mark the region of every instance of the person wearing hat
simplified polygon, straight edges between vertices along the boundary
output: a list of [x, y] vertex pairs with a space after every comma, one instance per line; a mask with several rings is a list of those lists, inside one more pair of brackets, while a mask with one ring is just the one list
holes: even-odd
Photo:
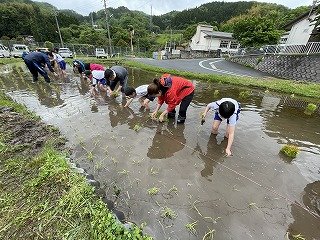
[[107, 90], [106, 81], [104, 77], [104, 70], [95, 70], [91, 71], [89, 70], [85, 70], [84, 72], [84, 76], [88, 78], [90, 81], [90, 92], [95, 95], [96, 94], [100, 91], [102, 91], [106, 92]]
[[[121, 91], [123, 93], [124, 93], [124, 89], [127, 85], [128, 77], [128, 73], [127, 69], [121, 66], [113, 66], [110, 68], [105, 70], [105, 74], [104, 75], [107, 83], [107, 87], [110, 95], [115, 95]], [[119, 82], [119, 85], [117, 89], [115, 90], [116, 87]], [[115, 91], [117, 93], [114, 93], [114, 89]]]
[[165, 74], [158, 78], [154, 79], [152, 83], [148, 87], [148, 95], [158, 97], [158, 104], [155, 110], [151, 115], [151, 117], [155, 118], [158, 111], [161, 107], [164, 102], [168, 105], [166, 110], [159, 116], [159, 120], [161, 123], [168, 114], [168, 118], [175, 118], [176, 112], [175, 107], [180, 104], [179, 113], [177, 120], [178, 125], [185, 122], [187, 109], [191, 102], [193, 98], [195, 88], [193, 84], [187, 79], [181, 77], [175, 76], [169, 74]]

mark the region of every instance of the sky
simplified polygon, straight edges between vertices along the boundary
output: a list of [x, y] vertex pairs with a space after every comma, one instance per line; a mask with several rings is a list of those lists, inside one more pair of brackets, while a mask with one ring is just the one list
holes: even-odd
[[[217, 0], [153, 0], [106, 0], [107, 6], [108, 7], [116, 8], [120, 6], [124, 6], [131, 10], [139, 10], [151, 15], [151, 5], [152, 7], [152, 15], [159, 15], [167, 13], [174, 10], [181, 11], [187, 9], [194, 8], [208, 2], [219, 1]], [[95, 12], [104, 8], [103, 0], [35, 0], [41, 2], [46, 2], [51, 4], [59, 9], [68, 9], [73, 10], [85, 16], [89, 15], [90, 12]], [[313, 0], [255, 0], [258, 2], [264, 2], [281, 4], [290, 8], [295, 8], [301, 6], [307, 6], [312, 5]], [[238, 1], [232, 0], [225, 0], [225, 2], [236, 2]]]

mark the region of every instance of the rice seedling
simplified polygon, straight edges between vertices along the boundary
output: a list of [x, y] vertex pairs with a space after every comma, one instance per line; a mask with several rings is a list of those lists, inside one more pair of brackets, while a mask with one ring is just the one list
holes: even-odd
[[135, 125], [133, 129], [134, 131], [138, 132], [143, 126], [142, 125], [138, 123], [138, 124]]
[[123, 170], [118, 172], [120, 174], [124, 175], [128, 175], [129, 171], [124, 169]]
[[175, 212], [171, 209], [167, 207], [164, 207], [161, 211], [161, 217], [164, 218], [175, 219], [177, 216]]
[[306, 108], [304, 112], [306, 115], [311, 115], [316, 111], [317, 107], [317, 105], [312, 103], [309, 103]]
[[178, 190], [176, 186], [174, 185], [173, 187], [169, 189], [168, 193], [170, 194], [173, 193], [177, 195], [178, 195]]
[[149, 189], [148, 188], [147, 193], [152, 196], [153, 196], [158, 194], [160, 190], [160, 189], [156, 187], [153, 187]]
[[185, 226], [189, 232], [193, 233], [191, 234], [196, 234], [197, 232], [195, 228], [197, 225], [197, 221], [194, 221], [196, 222], [186, 224]]
[[251, 94], [251, 92], [247, 90], [248, 91], [243, 91], [239, 93], [239, 97], [243, 99], [244, 99], [248, 98]]
[[283, 146], [280, 151], [281, 152], [287, 156], [292, 159], [296, 157], [296, 156], [299, 152], [299, 148], [297, 146], [293, 145], [291, 145], [287, 144]]

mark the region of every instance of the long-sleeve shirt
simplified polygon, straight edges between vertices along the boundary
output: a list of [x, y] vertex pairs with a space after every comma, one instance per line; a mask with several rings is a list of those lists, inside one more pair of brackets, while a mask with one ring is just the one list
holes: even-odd
[[170, 76], [169, 74], [165, 74], [160, 78], [165, 78], [170, 77], [172, 82], [171, 85], [164, 95], [158, 97], [158, 102], [161, 106], [164, 102], [168, 105], [167, 110], [169, 112], [173, 111], [177, 105], [179, 105], [183, 99], [183, 98], [187, 96], [193, 92], [195, 88], [193, 84], [188, 80], [182, 77], [174, 76]]
[[27, 55], [26, 55], [24, 59], [34, 62], [41, 66], [42, 65], [46, 64], [48, 68], [51, 72], [54, 72], [54, 70], [51, 66], [51, 65], [50, 61], [48, 57], [45, 53], [39, 52], [32, 52]]

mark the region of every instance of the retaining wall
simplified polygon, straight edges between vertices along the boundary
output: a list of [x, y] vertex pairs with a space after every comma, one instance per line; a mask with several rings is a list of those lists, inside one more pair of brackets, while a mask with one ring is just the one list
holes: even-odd
[[233, 62], [248, 66], [253, 68], [270, 74], [277, 77], [288, 79], [301, 81], [316, 82], [320, 82], [320, 56], [304, 56], [282, 55], [257, 55], [253, 56], [235, 56], [228, 59]]

